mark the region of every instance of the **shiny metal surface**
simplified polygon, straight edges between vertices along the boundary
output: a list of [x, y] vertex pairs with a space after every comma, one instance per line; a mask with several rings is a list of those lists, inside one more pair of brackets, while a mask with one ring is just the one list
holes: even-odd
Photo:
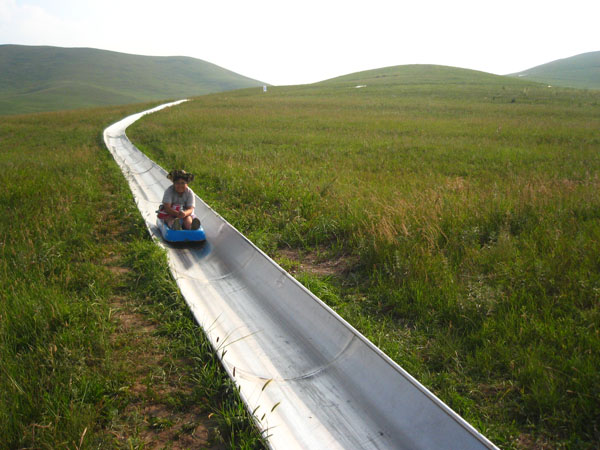
[[281, 268], [200, 199], [196, 199], [196, 212], [206, 232], [207, 242], [203, 247], [173, 248], [163, 241], [155, 224], [155, 212], [170, 181], [166, 177], [166, 171], [137, 150], [125, 135], [125, 128], [145, 114], [180, 103], [175, 102], [124, 119], [104, 130], [105, 142], [129, 182], [137, 204], [149, 230], [158, 243], [167, 249], [170, 267], [188, 305], [218, 354], [227, 372], [240, 388], [241, 395], [249, 411], [253, 411], [258, 425], [269, 436], [269, 446], [278, 449], [438, 449], [443, 448], [466, 449], [495, 448], [495, 446]]

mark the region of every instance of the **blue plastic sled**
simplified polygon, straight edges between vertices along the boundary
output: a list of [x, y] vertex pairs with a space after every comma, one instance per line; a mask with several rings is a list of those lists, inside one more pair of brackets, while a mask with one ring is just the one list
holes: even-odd
[[160, 219], [157, 219], [157, 225], [160, 230], [163, 237], [167, 242], [198, 242], [205, 241], [206, 238], [204, 230], [202, 226], [197, 230], [174, 230], [167, 226], [164, 220]]

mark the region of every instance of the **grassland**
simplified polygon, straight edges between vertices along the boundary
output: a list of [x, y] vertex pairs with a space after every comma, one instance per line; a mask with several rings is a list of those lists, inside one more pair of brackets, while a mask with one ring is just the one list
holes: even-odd
[[158, 57], [134, 55], [87, 48], [66, 48], [42, 46], [0, 45], [0, 114], [18, 114], [136, 103], [144, 101], [179, 98], [254, 86], [262, 86], [262, 82], [248, 78], [207, 62], [189, 57]]
[[0, 124], [0, 201], [4, 210], [0, 218], [0, 449], [147, 448], [151, 445], [174, 449], [190, 447], [231, 448], [262, 448], [261, 439], [231, 384], [191, 316], [167, 270], [165, 255], [150, 241], [124, 179], [101, 140], [103, 128], [127, 115], [151, 106], [141, 105], [118, 108], [5, 117]]
[[437, 66], [407, 66], [349, 75], [314, 85], [270, 88], [267, 93], [249, 90], [210, 95], [143, 119], [128, 130], [128, 135], [143, 150], [166, 167], [182, 167], [197, 174], [193, 189], [235, 226], [287, 268], [332, 307], [476, 427], [503, 448], [595, 448], [600, 438], [600, 331], [600, 228], [599, 167], [600, 93], [554, 88], [510, 78]]

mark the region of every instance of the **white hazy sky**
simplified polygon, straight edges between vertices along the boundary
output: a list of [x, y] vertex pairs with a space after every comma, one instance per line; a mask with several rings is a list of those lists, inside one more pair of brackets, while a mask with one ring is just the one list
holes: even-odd
[[554, 60], [592, 51], [600, 51], [600, 0], [395, 0], [254, 0], [0, 0], [0, 44], [47, 45], [66, 47], [89, 47], [143, 55], [170, 56], [188, 56], [205, 60], [246, 76], [277, 85], [310, 83], [353, 72], [396, 65], [419, 63], [449, 65], [500, 74], [512, 73]]

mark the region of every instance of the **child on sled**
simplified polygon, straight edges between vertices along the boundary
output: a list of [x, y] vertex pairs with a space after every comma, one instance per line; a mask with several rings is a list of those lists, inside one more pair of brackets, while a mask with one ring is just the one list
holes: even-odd
[[193, 191], [188, 187], [188, 183], [194, 180], [194, 175], [183, 170], [173, 170], [166, 176], [174, 183], [166, 189], [158, 213], [158, 218], [163, 219], [169, 227], [175, 230], [196, 230], [200, 228], [200, 220], [193, 214], [195, 206], [195, 196]]

